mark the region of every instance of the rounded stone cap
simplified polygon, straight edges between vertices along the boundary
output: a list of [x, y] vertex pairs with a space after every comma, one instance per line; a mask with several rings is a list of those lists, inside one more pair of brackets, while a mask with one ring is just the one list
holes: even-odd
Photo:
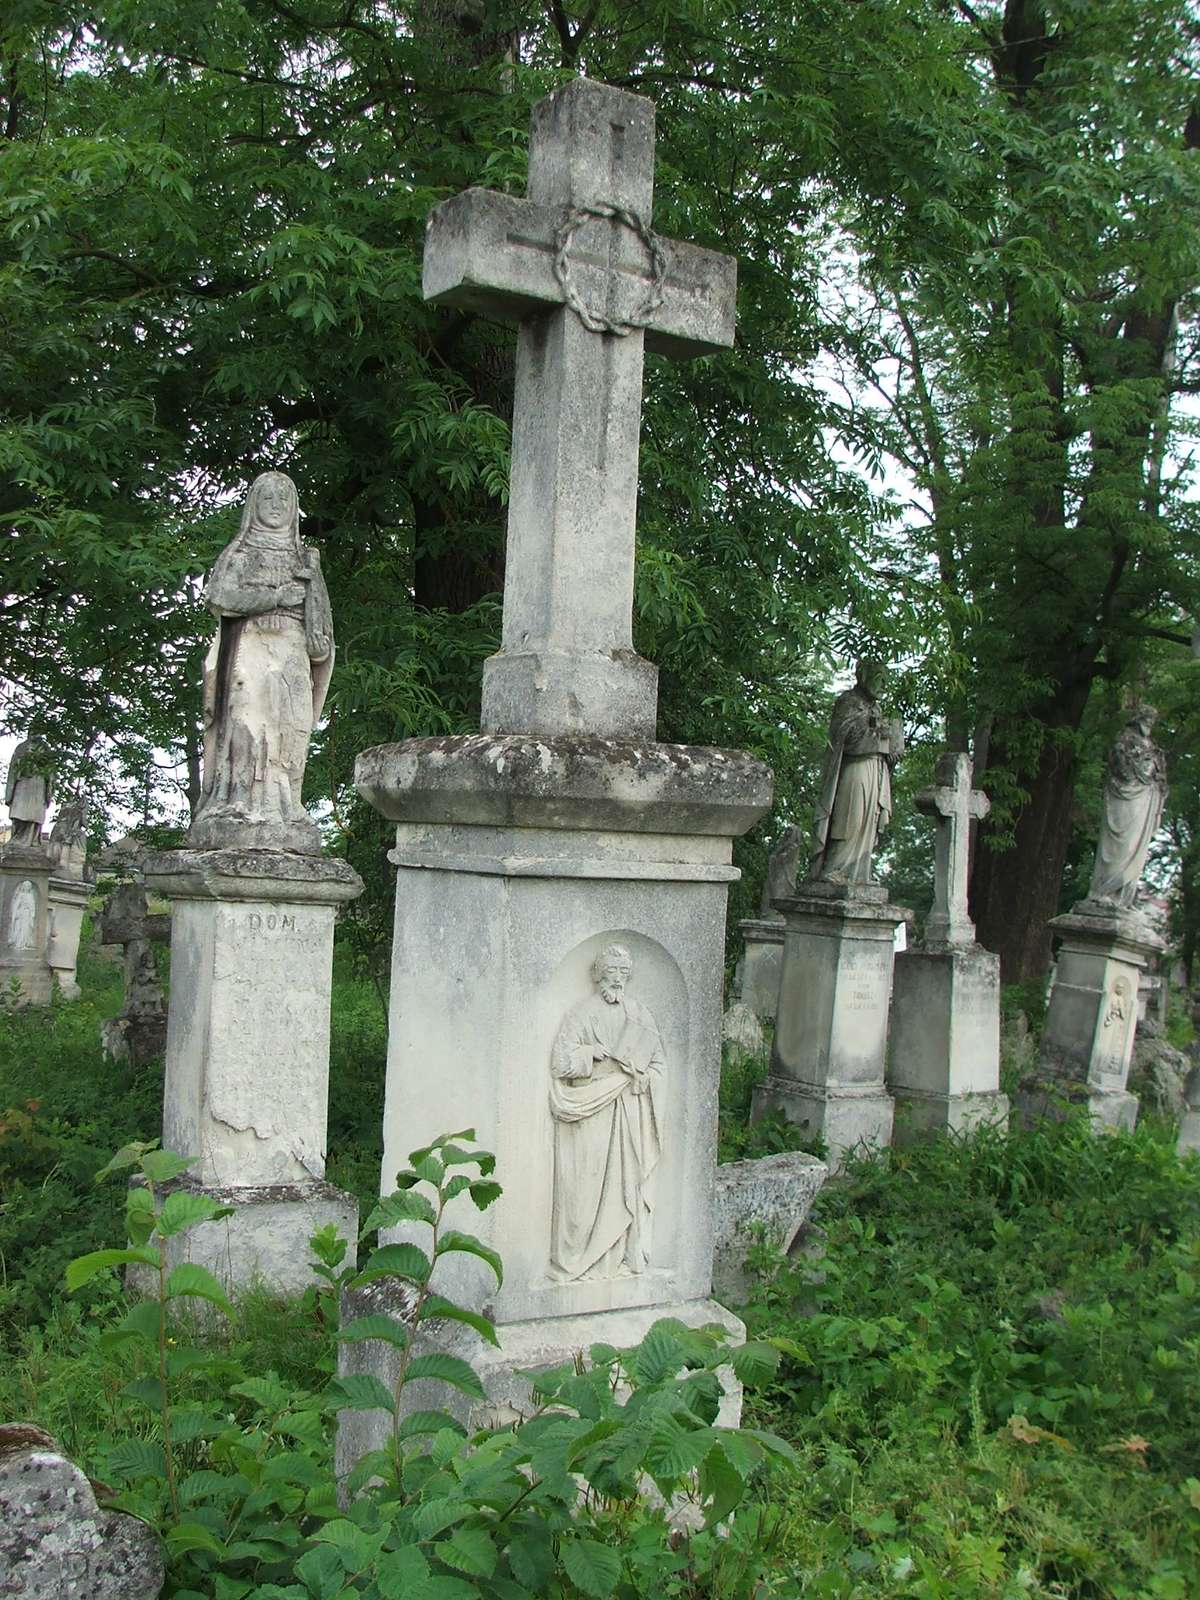
[[143, 869], [146, 885], [174, 899], [244, 900], [332, 904], [352, 900], [364, 891], [362, 880], [349, 863], [337, 858], [243, 848], [214, 850], [181, 849], [147, 854]]
[[767, 766], [744, 752], [660, 743], [572, 737], [540, 738], [532, 734], [478, 735], [413, 739], [370, 749], [358, 756], [355, 781], [360, 794], [387, 818], [399, 822], [426, 822], [673, 834], [742, 835], [770, 808], [773, 777]]

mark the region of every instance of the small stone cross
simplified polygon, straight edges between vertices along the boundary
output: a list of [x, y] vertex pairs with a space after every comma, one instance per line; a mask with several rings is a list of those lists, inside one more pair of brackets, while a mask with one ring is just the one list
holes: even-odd
[[433, 210], [427, 223], [423, 285], [425, 298], [519, 326], [516, 370], [502, 649], [484, 665], [482, 731], [654, 738], [658, 670], [632, 650], [632, 615], [643, 349], [682, 359], [733, 345], [737, 262], [730, 256], [656, 237], [649, 229], [653, 193], [654, 107], [651, 101], [582, 78], [546, 98], [533, 111], [527, 200], [479, 189], [468, 190]]
[[934, 817], [937, 824], [933, 904], [926, 924], [924, 942], [926, 947], [964, 946], [974, 944], [975, 928], [968, 912], [967, 894], [970, 821], [984, 817], [991, 808], [987, 794], [972, 788], [973, 764], [965, 753], [946, 752], [938, 758], [935, 786], [922, 790], [915, 797], [916, 808]]

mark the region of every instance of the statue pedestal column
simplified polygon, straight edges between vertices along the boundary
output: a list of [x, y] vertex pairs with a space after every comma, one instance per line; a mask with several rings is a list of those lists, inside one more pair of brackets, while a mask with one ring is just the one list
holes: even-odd
[[785, 924], [781, 916], [778, 920], [759, 918], [741, 920], [738, 925], [744, 939], [744, 952], [738, 969], [740, 998], [760, 1019], [773, 1021], [776, 1017], [783, 960]]
[[999, 957], [974, 943], [942, 949], [915, 949], [898, 954], [895, 963], [889, 1055], [888, 1083], [896, 1104], [894, 1143], [901, 1146], [943, 1129], [962, 1133], [986, 1121], [1006, 1126], [1009, 1104], [999, 1088]]
[[330, 1003], [335, 909], [362, 892], [361, 880], [347, 863], [315, 856], [230, 848], [217, 850], [181, 850], [151, 855], [145, 865], [146, 885], [171, 899], [171, 986], [167, 1029], [163, 1146], [199, 1160], [183, 1182], [234, 1208], [230, 1218], [202, 1225], [171, 1241], [183, 1259], [202, 1262], [233, 1290], [257, 1281], [279, 1294], [299, 1294], [312, 1279], [308, 1236], [330, 1221], [354, 1244], [357, 1233], [357, 1202], [324, 1181], [328, 1098]]
[[1139, 977], [1163, 944], [1141, 915], [1084, 899], [1069, 913], [1053, 919], [1048, 926], [1062, 939], [1036, 1068], [1020, 1085], [1015, 1104], [1024, 1121], [1068, 1115], [1073, 1109], [1085, 1108], [1097, 1128], [1133, 1128], [1139, 1102], [1126, 1088], [1135, 1034]]
[[9, 844], [0, 851], [0, 1003], [45, 1005], [50, 1002], [54, 982], [46, 957], [50, 877], [53, 864], [49, 856], [38, 847]]
[[770, 1073], [755, 1092], [753, 1114], [756, 1120], [775, 1107], [810, 1134], [824, 1138], [832, 1171], [847, 1151], [890, 1143], [894, 1105], [884, 1082], [895, 929], [905, 917], [903, 909], [886, 903], [886, 891], [877, 885], [849, 885], [812, 881], [801, 884], [794, 898], [777, 901], [786, 918], [782, 975]]
[[79, 878], [54, 874], [49, 879], [48, 895], [49, 907], [49, 930], [47, 942], [47, 961], [52, 971], [59, 994], [66, 1000], [72, 1001], [80, 998], [80, 989], [76, 977], [79, 946], [83, 919], [91, 892], [91, 885]]

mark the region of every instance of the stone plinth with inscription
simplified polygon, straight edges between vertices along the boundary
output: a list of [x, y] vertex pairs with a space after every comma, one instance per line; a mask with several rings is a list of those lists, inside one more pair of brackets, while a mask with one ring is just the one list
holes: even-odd
[[187, 1180], [235, 1208], [231, 1218], [197, 1227], [175, 1241], [183, 1259], [201, 1261], [233, 1288], [259, 1281], [279, 1293], [299, 1293], [312, 1278], [307, 1239], [315, 1228], [332, 1221], [353, 1241], [358, 1227], [356, 1202], [324, 1182], [328, 1092], [330, 1003], [334, 923], [337, 907], [361, 893], [361, 880], [345, 862], [320, 857], [259, 850], [178, 850], [149, 856], [145, 864], [146, 884], [171, 900], [171, 1000], [167, 1030], [163, 1146], [197, 1158]]
[[[472, 1349], [494, 1415], [529, 1404], [521, 1368], [562, 1361], [597, 1341], [632, 1344], [661, 1316], [740, 1326], [712, 1302], [713, 1197], [725, 913], [733, 840], [770, 806], [771, 774], [744, 753], [656, 744], [657, 670], [632, 650], [632, 607], [643, 349], [683, 358], [733, 343], [735, 263], [725, 256], [657, 237], [649, 227], [653, 190], [654, 107], [650, 101], [578, 79], [534, 108], [527, 200], [473, 190], [437, 208], [428, 222], [424, 275], [427, 298], [519, 325], [502, 648], [484, 667], [481, 734], [383, 746], [359, 756], [358, 791], [396, 825], [396, 895], [383, 1176], [385, 1189], [411, 1149], [452, 1128], [471, 1127], [496, 1157], [503, 1197], [482, 1215], [459, 1196], [451, 1224], [483, 1235], [505, 1261], [501, 1290], [473, 1257], [449, 1254], [436, 1269], [448, 1295], [494, 1315], [502, 1347]], [[339, 1470], [381, 1441], [390, 1425], [382, 1413], [354, 1413], [339, 1426]], [[342, 1369], [388, 1372], [388, 1346], [345, 1346]]]
[[753, 1114], [757, 1119], [776, 1107], [810, 1135], [824, 1138], [831, 1170], [836, 1170], [847, 1152], [880, 1147], [891, 1142], [894, 1104], [884, 1082], [896, 927], [905, 919], [904, 909], [888, 904], [884, 888], [871, 884], [838, 884], [822, 879], [801, 883], [795, 896], [775, 902], [785, 917], [784, 957], [770, 1073], [755, 1092]]
[[49, 884], [53, 863], [41, 847], [9, 843], [0, 850], [0, 1003], [47, 1005], [52, 995], [53, 977], [46, 958], [49, 918]]
[[1042, 1117], [1061, 1117], [1075, 1110], [1086, 1110], [1096, 1128], [1133, 1128], [1139, 1101], [1126, 1088], [1135, 1036], [1139, 979], [1150, 961], [1162, 948], [1161, 941], [1140, 913], [1086, 900], [1048, 925], [1061, 942], [1036, 1068], [1021, 1081], [1014, 1104], [1026, 1123]]
[[961, 1132], [985, 1122], [1007, 1124], [1008, 1104], [999, 1087], [1000, 980], [998, 956], [978, 946], [967, 902], [970, 824], [990, 809], [986, 795], [972, 787], [972, 763], [966, 753], [946, 752], [938, 760], [935, 785], [916, 794], [917, 808], [934, 818], [936, 829], [934, 898], [921, 947], [898, 954], [895, 961], [888, 1080], [897, 1107], [893, 1142], [901, 1145], [943, 1129]]

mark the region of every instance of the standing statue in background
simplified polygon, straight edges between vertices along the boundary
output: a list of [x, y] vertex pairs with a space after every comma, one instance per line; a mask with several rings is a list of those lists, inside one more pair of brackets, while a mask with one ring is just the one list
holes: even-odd
[[84, 797], [73, 796], [60, 805], [49, 839], [49, 853], [59, 874], [76, 878], [83, 878], [86, 859], [87, 840], [88, 804]]
[[882, 662], [861, 659], [857, 665], [855, 686], [838, 697], [834, 705], [814, 824], [809, 879], [848, 884], [871, 883], [871, 859], [880, 833], [891, 817], [891, 771], [904, 749], [904, 734], [900, 720], [884, 717], [877, 701], [886, 675]]
[[11, 826], [10, 844], [35, 849], [40, 848], [42, 826], [53, 795], [53, 783], [49, 772], [47, 752], [39, 739], [31, 737], [20, 742], [14, 750], [8, 768], [5, 795]]
[[1165, 756], [1150, 737], [1158, 713], [1151, 705], [1139, 704], [1133, 708], [1110, 753], [1104, 789], [1101, 827], [1087, 901], [1132, 909], [1149, 850], [1160, 822], [1167, 790]]
[[298, 501], [294, 484], [285, 474], [271, 471], [258, 476], [251, 488], [238, 534], [219, 557], [208, 580], [204, 600], [220, 622], [204, 668], [204, 771], [202, 795], [188, 840], [195, 847], [242, 846], [311, 853], [319, 851], [319, 832], [302, 807], [301, 792], [310, 735], [322, 711], [333, 665], [334, 645], [330, 603], [317, 552], [300, 542]]
[[796, 891], [796, 883], [803, 842], [802, 831], [794, 824], [789, 824], [768, 855], [767, 873], [760, 902], [759, 919], [763, 920], [783, 922], [783, 914], [775, 909], [774, 902], [778, 899], [792, 897]]

